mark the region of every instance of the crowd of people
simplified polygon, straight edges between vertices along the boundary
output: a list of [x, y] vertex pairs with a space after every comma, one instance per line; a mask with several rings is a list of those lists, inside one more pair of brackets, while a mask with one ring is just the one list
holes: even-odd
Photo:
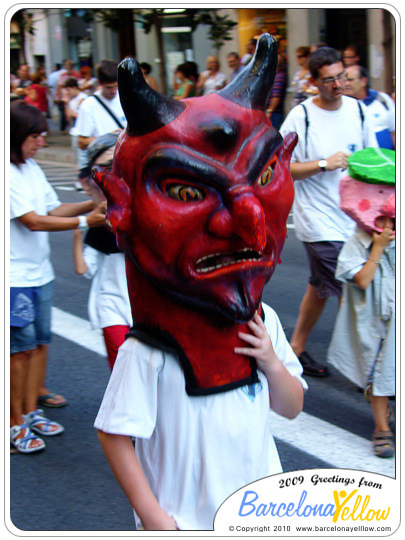
[[[103, 331], [110, 369], [114, 367], [117, 352], [132, 324], [126, 281], [124, 257], [111, 232], [105, 225], [105, 198], [90, 179], [90, 170], [96, 163], [111, 169], [114, 147], [127, 122], [117, 91], [117, 62], [105, 59], [96, 66], [94, 75], [91, 66], [83, 66], [77, 71], [72, 61], [67, 60], [47, 77], [42, 67], [31, 76], [28, 65], [21, 66], [11, 81], [10, 227], [11, 231], [10, 275], [11, 297], [10, 377], [11, 381], [11, 444], [20, 453], [33, 453], [46, 447], [42, 437], [58, 435], [64, 428], [59, 423], [49, 420], [40, 406], [56, 407], [68, 405], [65, 398], [49, 391], [45, 384], [54, 275], [47, 232], [74, 230], [74, 259], [76, 272], [92, 279], [88, 308], [92, 326]], [[361, 363], [354, 353], [351, 360], [367, 383], [366, 395], [370, 401], [374, 420], [373, 449], [377, 457], [393, 457], [395, 450], [388, 398], [395, 394], [395, 372], [392, 322], [395, 318], [395, 218], [384, 216], [376, 223], [377, 230], [359, 232], [354, 221], [340, 206], [340, 185], [343, 174], [348, 169], [351, 155], [365, 148], [395, 149], [395, 101], [391, 95], [370, 88], [368, 74], [358, 49], [350, 44], [342, 53], [321, 42], [312, 46], [299, 46], [295, 52], [298, 69], [289, 84], [286, 53], [279, 54], [277, 71], [266, 109], [272, 125], [285, 137], [292, 132], [298, 133], [298, 144], [293, 152], [290, 169], [295, 185], [293, 216], [296, 236], [304, 245], [308, 257], [309, 278], [290, 343], [305, 375], [311, 377], [326, 377], [331, 374], [326, 363], [312, 357], [307, 346], [312, 331], [330, 297], [336, 297], [342, 310], [342, 298], [351, 301], [347, 286], [374, 292], [364, 300], [372, 304], [365, 326], [377, 318], [382, 338], [368, 362]], [[49, 117], [57, 110], [60, 132], [70, 134], [78, 168], [78, 181], [90, 198], [82, 203], [62, 204], [33, 158], [38, 149], [46, 145]], [[172, 97], [176, 100], [205, 95], [218, 91], [240, 74], [254, 53], [257, 42], [252, 38], [243, 57], [233, 51], [226, 57], [231, 76], [224, 75], [217, 56], [208, 56], [205, 70], [199, 73], [195, 62], [183, 62], [173, 72]], [[160, 88], [148, 63], [141, 63], [146, 83], [154, 90]], [[331, 345], [327, 360], [351, 378], [341, 367]], [[288, 91], [293, 95], [293, 107], [287, 113], [285, 106]], [[382, 297], [388, 308], [381, 314]], [[335, 327], [334, 341], [342, 339]], [[352, 377], [356, 385], [360, 377]], [[359, 335], [352, 339], [365, 339]]]
[[[104, 105], [111, 107], [114, 114], [119, 112], [118, 99], [108, 94], [105, 81], [112, 77], [94, 72], [91, 66], [83, 65], [77, 71], [72, 60], [65, 60], [62, 65], [57, 64], [52, 72], [47, 77], [43, 66], [39, 66], [32, 75], [28, 65], [21, 65], [15, 75], [11, 74], [11, 93], [12, 99], [22, 98], [30, 104], [38, 108], [49, 119], [56, 108], [58, 112], [59, 130], [63, 133], [70, 133], [80, 168], [86, 159], [86, 154], [78, 142], [76, 122], [80, 103], [88, 96], [95, 95], [104, 99]], [[350, 44], [342, 51], [342, 59], [345, 70], [343, 93], [362, 102], [370, 112], [369, 116], [375, 127], [379, 147], [395, 149], [395, 89], [388, 93], [380, 92], [370, 88], [368, 71], [363, 64], [362, 53], [357, 46]], [[275, 128], [279, 129], [290, 108], [319, 93], [308, 68], [309, 56], [317, 49], [328, 45], [320, 41], [311, 45], [300, 46], [295, 51], [295, 61], [298, 68], [290, 81], [288, 77], [288, 66], [293, 59], [280, 47], [279, 62], [273, 89], [266, 112]], [[176, 67], [172, 76], [172, 83], [168, 93], [176, 99], [180, 99], [207, 94], [221, 89], [243, 70], [255, 51], [257, 40], [253, 38], [246, 44], [246, 53], [241, 57], [238, 52], [229, 52], [226, 58], [230, 74], [223, 73], [217, 56], [213, 55], [207, 56], [205, 69], [200, 72], [196, 63], [188, 61]], [[159, 91], [159, 82], [152, 74], [152, 66], [146, 62], [141, 62], [141, 68], [146, 81], [152, 89]], [[291, 105], [287, 97], [291, 95]], [[119, 120], [118, 129], [122, 129]], [[99, 128], [93, 127], [97, 133]]]

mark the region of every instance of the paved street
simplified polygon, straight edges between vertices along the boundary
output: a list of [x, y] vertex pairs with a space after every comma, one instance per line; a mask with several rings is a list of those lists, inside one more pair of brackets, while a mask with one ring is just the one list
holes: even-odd
[[[54, 340], [51, 345], [47, 384], [52, 391], [63, 394], [69, 401], [69, 406], [59, 409], [46, 409], [48, 416], [61, 422], [67, 431], [58, 437], [46, 439], [47, 448], [43, 452], [31, 455], [11, 454], [11, 516], [14, 526], [25, 531], [133, 531], [133, 520], [130, 507], [112, 475], [99, 446], [93, 424], [109, 375], [108, 367], [101, 335], [91, 330], [87, 317], [87, 301], [90, 281], [75, 274], [72, 255], [72, 231], [51, 234], [52, 260], [56, 271], [53, 323]], [[395, 477], [395, 460], [382, 460], [373, 456], [370, 439], [373, 428], [370, 407], [353, 385], [332, 369], [331, 376], [325, 379], [308, 378], [309, 388], [305, 398], [304, 412], [295, 420], [289, 421], [274, 415], [272, 427], [283, 466], [286, 471], [317, 468], [350, 468], [374, 472]], [[290, 225], [288, 239], [282, 256], [283, 262], [265, 289], [264, 300], [276, 310], [289, 338], [294, 326], [300, 301], [306, 287], [307, 265], [304, 249], [295, 237], [294, 230]], [[51, 162], [40, 161], [42, 166], [62, 201], [84, 200], [85, 195], [74, 188], [75, 168], [67, 162], [58, 166]], [[307, 350], [320, 360], [324, 360], [337, 308], [336, 301], [330, 300], [311, 337]]]

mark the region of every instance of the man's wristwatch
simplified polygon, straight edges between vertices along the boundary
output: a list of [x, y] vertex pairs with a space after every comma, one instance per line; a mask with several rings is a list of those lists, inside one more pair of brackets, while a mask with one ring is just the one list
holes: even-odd
[[321, 159], [317, 164], [320, 169], [324, 172], [326, 171], [327, 161], [325, 159]]
[[83, 231], [87, 229], [88, 227], [87, 217], [83, 215], [78, 215], [79, 223], [77, 227], [78, 229]]

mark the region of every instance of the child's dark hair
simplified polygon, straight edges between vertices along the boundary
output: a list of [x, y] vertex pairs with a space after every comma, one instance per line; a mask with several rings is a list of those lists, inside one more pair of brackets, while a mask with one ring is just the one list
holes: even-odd
[[308, 67], [313, 78], [313, 79], [317, 79], [319, 74], [319, 70], [326, 65], [328, 66], [339, 62], [343, 62], [341, 54], [333, 48], [329, 47], [321, 47], [310, 54], [308, 63]]
[[47, 125], [46, 118], [40, 110], [28, 104], [23, 100], [18, 100], [12, 101], [10, 108], [10, 162], [17, 166], [26, 162], [22, 154], [22, 145], [28, 136], [35, 134], [39, 135], [47, 130]]
[[118, 65], [116, 61], [110, 60], [101, 60], [96, 67], [96, 72], [97, 78], [100, 84], [106, 84], [113, 83], [117, 81], [117, 69]]

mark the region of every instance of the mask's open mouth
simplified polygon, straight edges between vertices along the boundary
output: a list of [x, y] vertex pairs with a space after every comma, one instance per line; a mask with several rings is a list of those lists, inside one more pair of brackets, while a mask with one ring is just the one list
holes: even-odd
[[262, 255], [258, 252], [247, 248], [227, 253], [222, 252], [205, 256], [199, 259], [196, 264], [195, 269], [198, 273], [208, 273], [223, 268], [246, 262], [257, 262], [262, 260]]

